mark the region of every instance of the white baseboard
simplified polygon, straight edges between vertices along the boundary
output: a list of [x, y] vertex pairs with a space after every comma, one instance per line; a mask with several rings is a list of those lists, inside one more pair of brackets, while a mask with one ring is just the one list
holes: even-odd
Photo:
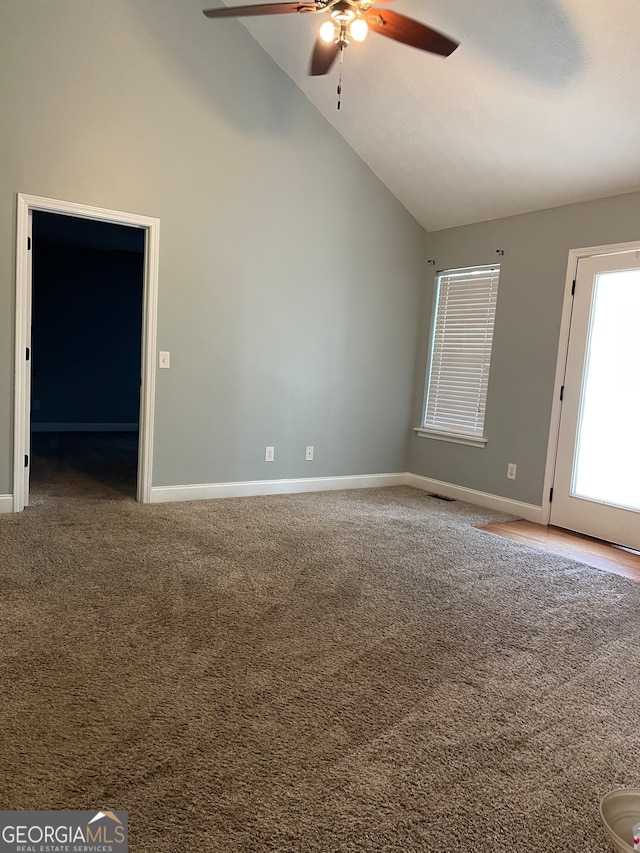
[[32, 432], [138, 432], [138, 423], [119, 423], [32, 423], [31, 428]]
[[526, 503], [448, 483], [414, 474], [409, 473], [405, 474], [405, 485], [447, 497], [468, 502], [480, 506], [499, 511], [541, 524], [546, 524], [543, 507]]
[[[499, 511], [541, 524], [546, 524], [542, 507], [463, 487], [406, 472], [382, 474], [272, 480], [174, 486], [151, 487], [151, 503], [158, 503], [246, 496], [311, 492], [333, 490], [386, 487], [404, 485]], [[0, 514], [13, 512], [13, 495], [0, 495]]]
[[403, 473], [390, 474], [362, 475], [290, 479], [267, 480], [193, 485], [151, 487], [151, 503], [159, 503], [179, 501], [295, 493], [405, 485], [407, 475]]
[[248, 496], [257, 496], [348, 489], [371, 488], [404, 485], [460, 500], [544, 524], [542, 507], [490, 494], [405, 472], [401, 473], [269, 480], [174, 486], [151, 487], [151, 503], [157, 503]]

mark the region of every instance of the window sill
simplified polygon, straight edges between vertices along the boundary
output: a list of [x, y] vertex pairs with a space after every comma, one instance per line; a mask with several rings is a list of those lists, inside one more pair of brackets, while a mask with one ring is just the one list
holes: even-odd
[[446, 432], [430, 430], [422, 427], [418, 427], [413, 430], [420, 437], [460, 444], [471, 446], [482, 447], [486, 446], [487, 440], [485, 437], [478, 437]]

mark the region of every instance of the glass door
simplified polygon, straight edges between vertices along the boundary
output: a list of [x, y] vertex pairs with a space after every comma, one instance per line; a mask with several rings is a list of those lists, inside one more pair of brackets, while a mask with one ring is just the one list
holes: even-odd
[[598, 256], [579, 260], [570, 334], [551, 516], [550, 523], [640, 550], [640, 251]]

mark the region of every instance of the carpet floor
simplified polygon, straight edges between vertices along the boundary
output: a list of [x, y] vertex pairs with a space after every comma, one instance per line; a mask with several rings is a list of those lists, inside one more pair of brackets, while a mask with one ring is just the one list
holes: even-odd
[[136, 490], [138, 455], [138, 432], [36, 432], [32, 434], [31, 447], [30, 496], [33, 504], [38, 505], [45, 502], [67, 498], [74, 498], [114, 500], [135, 498]]
[[128, 810], [132, 853], [191, 851], [309, 853], [410, 853], [611, 851], [598, 818], [598, 799], [612, 787], [640, 785], [640, 585], [475, 529], [502, 516], [457, 502], [445, 503], [408, 487], [145, 506], [126, 498], [40, 495], [23, 514], [0, 516], [0, 807], [6, 809], [111, 808]]

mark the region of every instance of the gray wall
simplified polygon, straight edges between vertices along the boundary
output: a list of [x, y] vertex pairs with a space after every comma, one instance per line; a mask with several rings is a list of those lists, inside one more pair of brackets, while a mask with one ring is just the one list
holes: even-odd
[[[196, 0], [117, 0], [93, 4], [80, 0], [4, 0], [0, 8], [0, 292], [0, 494], [11, 492], [15, 199], [17, 191], [160, 217], [159, 348], [171, 351], [171, 370], [158, 372], [153, 485], [167, 485], [251, 479], [395, 471], [405, 468], [426, 234], [237, 22], [207, 22]], [[264, 445], [276, 445], [276, 463], [264, 464]], [[315, 444], [316, 462], [304, 463], [304, 445]]]
[[[435, 259], [438, 269], [502, 262], [486, 417], [486, 448], [464, 446], [411, 436], [408, 470], [438, 480], [521, 501], [541, 505], [567, 263], [570, 249], [640, 240], [640, 193], [626, 195], [432, 233], [428, 237], [428, 257]], [[429, 328], [432, 309], [434, 276], [430, 273], [422, 308], [422, 335], [416, 373], [413, 424], [420, 425], [423, 402]], [[518, 464], [517, 481], [505, 479], [508, 461]], [[505, 255], [499, 259], [495, 249], [504, 249]]]

